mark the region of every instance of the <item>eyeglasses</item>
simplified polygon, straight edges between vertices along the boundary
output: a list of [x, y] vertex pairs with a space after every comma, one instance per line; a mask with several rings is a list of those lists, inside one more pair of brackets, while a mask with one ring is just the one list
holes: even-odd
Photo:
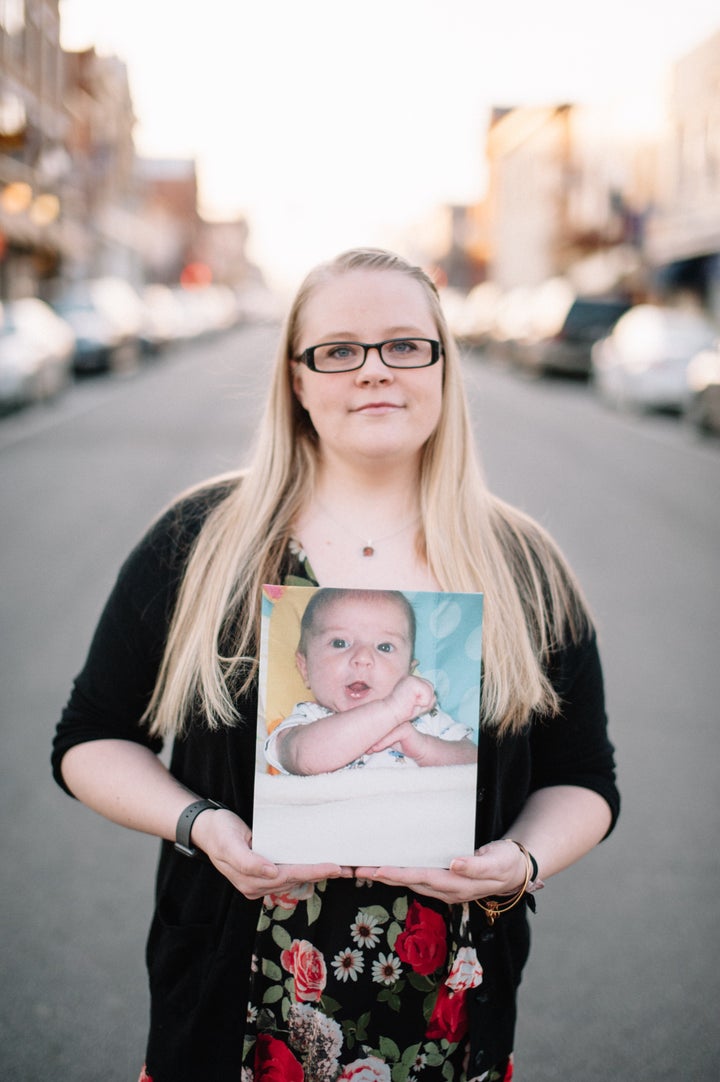
[[422, 338], [397, 338], [373, 344], [350, 342], [331, 342], [311, 347], [303, 351], [296, 359], [313, 371], [332, 373], [345, 372], [360, 369], [365, 363], [369, 350], [377, 350], [383, 364], [394, 369], [407, 369], [427, 367], [436, 363], [442, 354], [440, 341]]

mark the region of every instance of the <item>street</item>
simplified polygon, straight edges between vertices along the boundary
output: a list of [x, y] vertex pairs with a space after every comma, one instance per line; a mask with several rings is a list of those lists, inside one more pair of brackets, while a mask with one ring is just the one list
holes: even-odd
[[[497, 493], [541, 520], [562, 546], [585, 588], [599, 628], [612, 737], [616, 743], [623, 808], [617, 831], [580, 865], [547, 883], [532, 922], [534, 944], [520, 996], [515, 1078], [523, 1082], [588, 1082], [631, 1077], [637, 1082], [717, 1077], [717, 1002], [718, 784], [717, 736], [720, 669], [717, 652], [720, 599], [720, 442], [701, 442], [674, 419], [611, 414], [582, 384], [526, 380], [475, 353], [466, 362], [472, 413], [490, 485]], [[252, 326], [183, 348], [122, 377], [83, 382], [55, 405], [0, 420], [0, 505], [2, 509], [2, 650], [0, 654], [0, 781], [4, 991], [0, 1013], [0, 1077], [7, 1082], [135, 1082], [142, 1064], [148, 1005], [143, 950], [151, 909], [157, 842], [106, 823], [64, 795], [51, 780], [48, 757], [54, 727], [118, 567], [154, 515], [182, 488], [240, 464], [259, 417], [278, 329]]]

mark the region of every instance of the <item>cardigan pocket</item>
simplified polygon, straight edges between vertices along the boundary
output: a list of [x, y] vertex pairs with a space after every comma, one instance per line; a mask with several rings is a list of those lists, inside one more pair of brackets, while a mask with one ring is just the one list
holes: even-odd
[[[148, 938], [147, 953], [151, 999], [151, 1027], [146, 1059], [148, 1073], [158, 1082], [222, 1082], [235, 1077], [242, 1055], [253, 938], [251, 931], [257, 923], [260, 903], [250, 903], [226, 881], [218, 882], [207, 898], [208, 879], [202, 872], [198, 878], [202, 897], [178, 896], [178, 881], [190, 876], [182, 864], [169, 895], [161, 894]], [[198, 919], [207, 917], [212, 912], [213, 920]], [[179, 857], [185, 864], [195, 863]]]
[[152, 922], [147, 944], [146, 957], [153, 1003], [162, 1006], [163, 1013], [186, 1021], [202, 998], [202, 989], [213, 964], [216, 950], [217, 928], [213, 923], [174, 924], [166, 920], [163, 911], [163, 906], [159, 905]]

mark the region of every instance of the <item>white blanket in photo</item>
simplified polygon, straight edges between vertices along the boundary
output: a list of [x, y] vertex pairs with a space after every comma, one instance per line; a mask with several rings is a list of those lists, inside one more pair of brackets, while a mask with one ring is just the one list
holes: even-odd
[[474, 846], [476, 766], [472, 764], [408, 769], [345, 770], [309, 777], [256, 774], [253, 849], [278, 863], [303, 863], [334, 862], [347, 865], [447, 867], [453, 857], [472, 853]]

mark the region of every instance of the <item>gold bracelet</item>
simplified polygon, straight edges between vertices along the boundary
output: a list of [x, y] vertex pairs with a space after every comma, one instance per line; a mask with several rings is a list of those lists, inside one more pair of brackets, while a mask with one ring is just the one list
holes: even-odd
[[528, 863], [530, 870], [530, 876], [528, 882], [538, 875], [538, 870], [537, 865], [532, 855], [524, 844], [513, 838], [505, 838], [504, 840], [510, 841], [519, 848]]
[[489, 925], [493, 925], [498, 915], [508, 912], [518, 904], [525, 894], [533, 871], [532, 861], [529, 852], [523, 844], [513, 839], [508, 838], [504, 840], [512, 841], [521, 851], [526, 860], [526, 874], [522, 889], [508, 901], [503, 903], [491, 898], [485, 899], [474, 899], [475, 903], [480, 907], [485, 914]]

